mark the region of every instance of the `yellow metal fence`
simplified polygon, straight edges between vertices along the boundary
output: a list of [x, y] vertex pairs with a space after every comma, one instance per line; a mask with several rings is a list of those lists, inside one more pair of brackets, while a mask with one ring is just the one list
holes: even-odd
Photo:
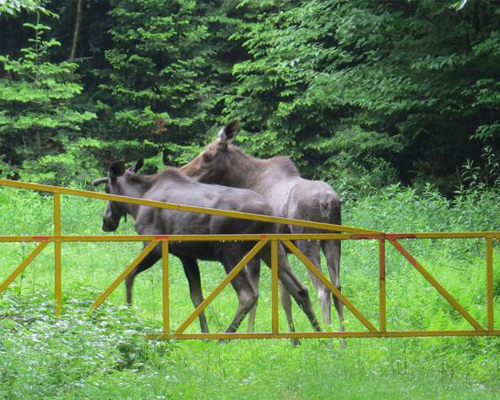
[[[493, 271], [493, 240], [500, 240], [500, 232], [443, 232], [421, 233], [389, 233], [337, 225], [228, 211], [181, 205], [80, 190], [0, 179], [0, 186], [4, 186], [54, 193], [54, 234], [50, 236], [0, 236], [0, 242], [33, 242], [39, 244], [0, 286], [0, 295], [51, 242], [55, 245], [55, 288], [56, 314], [61, 316], [62, 308], [61, 245], [66, 242], [150, 242], [132, 262], [97, 299], [91, 306], [91, 310], [97, 309], [149, 252], [158, 245], [162, 245], [163, 334], [147, 335], [152, 339], [194, 339], [295, 338], [356, 337], [406, 337], [429, 336], [500, 336], [500, 329], [495, 329], [494, 316]], [[82, 236], [62, 234], [61, 219], [61, 195], [73, 195], [184, 211], [303, 226], [344, 233], [242, 235], [118, 235], [110, 236], [102, 235]], [[278, 245], [279, 241], [289, 250], [344, 304], [366, 329], [365, 331], [315, 332], [280, 332], [278, 324]], [[255, 245], [193, 312], [176, 329], [170, 326], [169, 276], [169, 260], [168, 243], [172, 241], [216, 241], [220, 240], [245, 241], [256, 241]], [[184, 333], [187, 328], [261, 249], [270, 242], [271, 247], [272, 271], [272, 320], [270, 332], [252, 333]], [[486, 240], [486, 312], [487, 326], [482, 326], [401, 244], [399, 239], [459, 239], [478, 238]], [[388, 330], [386, 311], [386, 245], [388, 241], [449, 303], [472, 327], [468, 330]], [[333, 240], [376, 240], [379, 245], [379, 317], [376, 326], [353, 305], [294, 244], [295, 240]]]

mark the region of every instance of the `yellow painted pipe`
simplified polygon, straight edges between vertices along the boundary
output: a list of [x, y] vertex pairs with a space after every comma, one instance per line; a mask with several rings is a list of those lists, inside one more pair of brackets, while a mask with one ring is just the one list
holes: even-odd
[[377, 331], [371, 332], [361, 331], [313, 332], [308, 332], [252, 333], [247, 332], [225, 333], [201, 333], [179, 334], [164, 335], [160, 334], [149, 334], [144, 337], [149, 340], [190, 340], [194, 339], [199, 340], [212, 339], [217, 340], [240, 339], [287, 339], [294, 338], [303, 339], [326, 338], [383, 338], [406, 337], [416, 337], [465, 336], [485, 336], [500, 337], [500, 330], [453, 330], [435, 331], [409, 330], [407, 331], [389, 331], [385, 332]]
[[275, 240], [271, 240], [271, 251], [272, 287], [272, 333], [279, 333], [278, 304], [278, 242]]
[[24, 270], [37, 256], [37, 255], [49, 244], [45, 242], [41, 242], [21, 263], [7, 278], [0, 286], [0, 294], [2, 294], [5, 289], [16, 279], [18, 275], [22, 273]]
[[169, 253], [168, 242], [164, 241], [163, 240], [162, 244], [162, 291], [163, 313], [163, 334], [166, 335], [169, 333], [170, 327], [170, 319], [169, 296]]
[[55, 279], [55, 289], [56, 311], [56, 315], [60, 316], [62, 312], [62, 262], [61, 260], [62, 252], [60, 239], [59, 239], [62, 233], [61, 214], [61, 195], [58, 193], [54, 193], [53, 205], [54, 209], [54, 248], [55, 251], [54, 256], [54, 261], [55, 265], [54, 269]]
[[493, 238], [486, 238], [486, 260], [487, 268], [486, 272], [487, 292], [487, 321], [488, 329], [490, 330], [494, 329], [494, 318], [493, 295]]
[[91, 311], [93, 311], [101, 305], [102, 303], [116, 288], [137, 266], [154, 248], [159, 242], [153, 241], [146, 246], [136, 258], [113, 282], [97, 300], [93, 303], [91, 307]]
[[282, 224], [302, 226], [332, 231], [358, 233], [362, 234], [367, 233], [380, 233], [377, 231], [331, 224], [277, 217], [254, 214], [232, 211], [169, 203], [110, 194], [46, 185], [30, 183], [0, 179], [0, 185], [12, 187], [55, 193], [65, 194], [97, 199], [114, 201], [133, 204], [149, 206], [158, 208], [222, 216], [233, 218], [262, 221]]

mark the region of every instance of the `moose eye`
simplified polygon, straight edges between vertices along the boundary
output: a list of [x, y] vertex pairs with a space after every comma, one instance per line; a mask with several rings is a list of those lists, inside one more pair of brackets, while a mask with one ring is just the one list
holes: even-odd
[[210, 162], [211, 161], [213, 157], [212, 158], [212, 154], [208, 153], [203, 153], [203, 161], [208, 162]]

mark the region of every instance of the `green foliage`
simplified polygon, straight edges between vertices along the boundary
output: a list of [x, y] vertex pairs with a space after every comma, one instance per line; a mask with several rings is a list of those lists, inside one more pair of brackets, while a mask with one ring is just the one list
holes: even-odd
[[[175, 146], [190, 146], [199, 133], [204, 133], [217, 117], [213, 113], [219, 101], [220, 79], [229, 71], [222, 60], [218, 59], [217, 41], [225, 34], [217, 28], [229, 18], [218, 15], [219, 1], [207, 6], [191, 1], [163, 1], [151, 0], [139, 2], [123, 0], [111, 2], [110, 16], [112, 23], [109, 33], [113, 46], [105, 51], [108, 68], [98, 71], [100, 84], [95, 97], [101, 100], [102, 115], [107, 123], [106, 139], [134, 140], [151, 145], [157, 150], [144, 155], [150, 157], [160, 154], [163, 162], [178, 162], [175, 156]], [[121, 157], [120, 149], [116, 148], [116, 157]]]
[[[80, 130], [80, 126], [85, 122], [95, 118], [95, 114], [85, 111], [76, 111], [70, 102], [82, 91], [82, 86], [74, 81], [74, 73], [78, 64], [68, 62], [54, 63], [47, 60], [51, 49], [61, 44], [53, 39], [43, 40], [41, 36], [51, 28], [38, 22], [34, 24], [23, 24], [34, 31], [34, 38], [29, 39], [31, 46], [21, 49], [23, 55], [17, 59], [12, 59], [8, 56], [0, 56], [0, 62], [7, 75], [0, 79], [0, 148], [5, 157], [3, 161], [11, 165], [12, 169], [8, 173], [15, 173], [22, 164], [24, 177], [51, 182], [67, 182], [74, 179], [74, 171], [80, 167], [78, 159], [72, 158], [75, 146], [70, 148], [71, 136]], [[57, 171], [57, 159], [73, 164], [71, 170]], [[34, 175], [33, 164], [37, 165]], [[69, 174], [62, 176], [63, 171]], [[59, 173], [59, 179], [55, 178]]]
[[32, 398], [34, 387], [38, 396], [55, 398], [62, 396], [66, 392], [80, 388], [90, 378], [106, 377], [114, 371], [130, 368], [131, 364], [136, 368], [140, 368], [147, 359], [146, 346], [140, 334], [144, 328], [136, 317], [125, 307], [111, 308], [90, 317], [86, 310], [90, 302], [74, 299], [66, 303], [64, 319], [58, 320], [54, 315], [54, 302], [41, 292], [35, 292], [26, 297], [11, 293], [0, 299], [0, 392], [3, 398]]
[[96, 153], [104, 148], [106, 144], [95, 139], [87, 138], [72, 138], [77, 135], [62, 135], [57, 137], [60, 144], [64, 149], [64, 152], [57, 154], [47, 154], [35, 160], [27, 160], [23, 162], [23, 167], [19, 172], [20, 179], [25, 181], [44, 182], [51, 182], [66, 186], [78, 186], [87, 185], [98, 176], [101, 174], [99, 164], [95, 157]]
[[[352, 208], [350, 214], [351, 224], [361, 226], [368, 229], [378, 229], [390, 232], [397, 231], [401, 232], [470, 231], [497, 231], [500, 227], [500, 216], [496, 211], [496, 203], [500, 195], [497, 189], [489, 189], [482, 187], [473, 189], [450, 200], [442, 195], [436, 188], [429, 184], [419, 189], [406, 188], [398, 184], [390, 186], [370, 195], [359, 198], [354, 202], [348, 204], [348, 208]], [[383, 208], [383, 212], [376, 211], [379, 207]]]
[[37, 12], [42, 13], [46, 15], [55, 16], [52, 12], [44, 7], [42, 0], [3, 0], [0, 4], [0, 14], [5, 13], [13, 16], [18, 14], [22, 11], [33, 12]]
[[469, 194], [473, 196], [476, 192], [481, 192], [485, 189], [490, 188], [500, 188], [500, 158], [489, 145], [483, 149], [480, 161], [481, 162], [476, 164], [474, 160], [468, 159], [466, 161], [462, 166], [461, 171], [461, 183], [456, 193], [461, 196]]
[[[334, 176], [338, 169], [349, 165], [339, 165], [338, 158], [352, 160], [366, 168], [365, 160], [374, 157], [386, 160], [397, 168], [402, 178], [408, 180], [420, 174], [432, 179], [432, 175], [448, 179], [464, 156], [476, 156], [477, 149], [469, 139], [489, 140], [494, 139], [498, 129], [498, 74], [499, 54], [498, 29], [500, 25], [498, 9], [492, 1], [476, 1], [473, 6], [451, 2], [375, 2], [366, 0], [346, 1], [317, 0], [296, 2], [276, 2], [277, 7], [263, 9], [255, 22], [244, 25], [234, 37], [241, 41], [250, 58], [235, 65], [233, 71], [238, 83], [235, 94], [226, 98], [226, 113], [233, 117], [240, 117], [250, 132], [266, 132], [260, 139], [268, 143], [278, 143], [274, 146], [248, 146], [256, 153], [267, 156], [286, 153], [294, 158], [309, 176], [323, 176], [326, 165]], [[444, 190], [452, 189], [442, 180]]]

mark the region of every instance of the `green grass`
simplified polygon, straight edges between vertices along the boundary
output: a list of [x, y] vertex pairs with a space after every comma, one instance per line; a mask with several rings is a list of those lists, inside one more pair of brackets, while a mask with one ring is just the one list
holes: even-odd
[[[268, 340], [216, 342], [145, 342], [142, 333], [161, 331], [161, 268], [157, 266], [138, 276], [134, 290], [135, 307], [131, 310], [124, 306], [125, 289], [121, 286], [95, 315], [88, 315], [88, 307], [137, 254], [142, 245], [136, 243], [64, 243], [63, 248], [63, 276], [64, 316], [58, 321], [53, 314], [53, 246], [49, 245], [15, 282], [0, 299], [0, 398], [90, 398], [297, 399], [335, 398], [344, 399], [475, 399], [496, 399], [500, 397], [500, 340], [493, 338], [347, 339], [347, 348], [341, 349], [338, 340], [304, 340], [296, 349], [287, 341]], [[346, 225], [390, 231], [489, 230], [500, 228], [500, 216], [495, 215], [496, 197], [491, 193], [475, 194], [451, 204], [431, 191], [418, 194], [410, 190], [391, 188], [382, 193], [344, 206], [344, 221]], [[486, 323], [485, 250], [483, 241], [447, 240], [407, 241], [401, 242], [481, 324]], [[469, 324], [389, 245], [387, 253], [388, 329], [470, 329]], [[343, 292], [373, 323], [378, 324], [378, 256], [376, 243], [368, 241], [343, 243], [342, 276]], [[51, 197], [10, 189], [0, 189], [0, 234], [50, 234], [52, 230]], [[63, 196], [63, 232], [67, 234], [99, 234], [104, 203], [96, 200], [71, 198]], [[173, 327], [177, 325], [193, 310], [187, 284], [178, 260], [171, 258], [171, 318]], [[207, 310], [211, 331], [224, 331], [232, 318], [236, 305], [235, 293], [229, 287]], [[35, 246], [31, 244], [5, 244], [0, 244], [0, 282], [4, 279]], [[256, 331], [270, 331], [270, 272], [263, 269]], [[225, 275], [219, 263], [201, 263], [204, 293], [208, 294]], [[495, 315], [500, 315], [500, 259], [496, 248], [494, 268]], [[319, 308], [305, 270], [298, 262], [293, 261], [294, 271], [309, 287], [318, 316]], [[310, 330], [308, 322], [296, 306], [294, 312], [298, 330]], [[346, 310], [346, 330], [364, 330], [361, 324]], [[133, 233], [133, 224], [129, 220], [118, 233]], [[286, 330], [283, 313], [280, 309], [280, 329]], [[196, 321], [187, 331], [194, 332], [200, 330]]]
[[[232, 342], [226, 345], [214, 343], [184, 343], [173, 346], [166, 359], [157, 366], [140, 371], [129, 371], [126, 376], [130, 380], [116, 393], [117, 383], [123, 382], [123, 373], [118, 373], [111, 377], [97, 380], [68, 397], [92, 396], [94, 392], [107, 397], [154, 398], [179, 398], [300, 399], [312, 399], [335, 398], [343, 399], [438, 398], [470, 399], [475, 398], [498, 398], [498, 394], [488, 391], [480, 384], [458, 375], [454, 378], [440, 369], [423, 370], [413, 363], [428, 363], [437, 361], [423, 357], [411, 360], [403, 355], [399, 360], [400, 345], [386, 340], [382, 347], [373, 349], [373, 342], [356, 340], [351, 342], [347, 349], [343, 350], [327, 342], [307, 341], [295, 350], [287, 342]], [[360, 355], [367, 357], [361, 361]]]

